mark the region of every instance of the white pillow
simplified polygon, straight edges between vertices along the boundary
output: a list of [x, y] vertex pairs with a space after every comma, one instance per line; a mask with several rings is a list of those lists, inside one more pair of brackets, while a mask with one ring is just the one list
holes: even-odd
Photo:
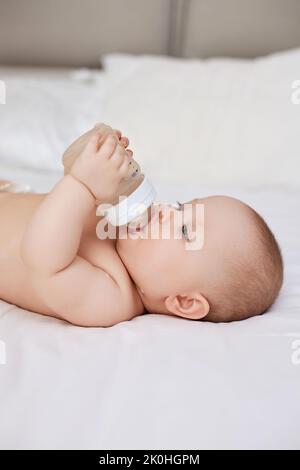
[[300, 187], [300, 142], [299, 138], [300, 118], [300, 105], [292, 104], [293, 83], [300, 78], [300, 49], [253, 60], [224, 59], [196, 60], [187, 60], [150, 56], [107, 55], [103, 60], [110, 75], [121, 73], [123, 77], [104, 97], [103, 120], [125, 132], [129, 137], [137, 159], [151, 177], [169, 181], [188, 181], [204, 184], [228, 184], [252, 186], [279, 185]]
[[0, 106], [0, 163], [14, 167], [27, 167], [46, 170], [57, 170], [61, 168], [61, 156], [66, 147], [76, 138], [91, 127], [97, 121], [102, 120], [102, 98], [106, 85], [104, 73], [91, 74], [87, 71], [67, 73], [63, 76], [47, 76], [36, 73], [11, 73], [6, 74], [0, 70], [0, 79], [6, 83], [6, 104]]

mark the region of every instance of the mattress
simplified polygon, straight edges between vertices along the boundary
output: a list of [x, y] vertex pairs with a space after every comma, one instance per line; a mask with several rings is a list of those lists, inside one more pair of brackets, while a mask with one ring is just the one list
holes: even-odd
[[[1, 109], [0, 144], [0, 177], [31, 185], [34, 191], [48, 191], [62, 174], [60, 160], [61, 153], [68, 144], [97, 120], [105, 120], [105, 101], [109, 106], [113, 124], [119, 126], [120, 111], [133, 142], [133, 148], [151, 171], [160, 201], [186, 200], [212, 194], [227, 194], [241, 199], [254, 207], [266, 219], [281, 245], [285, 264], [285, 280], [280, 296], [267, 315], [229, 324], [200, 323], [161, 315], [145, 315], [109, 328], [79, 328], [58, 320], [29, 312], [0, 300], [0, 449], [266, 449], [300, 449], [300, 194], [299, 185], [283, 185], [281, 167], [285, 166], [296, 182], [299, 166], [298, 135], [299, 109], [288, 101], [292, 76], [297, 77], [299, 50], [250, 64], [240, 62], [200, 63], [199, 76], [191, 80], [185, 69], [187, 61], [173, 63], [178, 71], [173, 80], [169, 62], [150, 62], [142, 58], [112, 57], [107, 62], [106, 72], [68, 71], [39, 72], [30, 70], [23, 72], [0, 68], [0, 75], [7, 83], [8, 98], [6, 106]], [[207, 129], [196, 142], [190, 124], [193, 120], [187, 98], [194, 103], [195, 81], [208, 77], [215, 66], [222, 67], [221, 82], [214, 88], [204, 87], [198, 113], [204, 112], [201, 127], [207, 122]], [[170, 139], [176, 121], [172, 106], [173, 100], [177, 110], [185, 105], [186, 113], [184, 120], [179, 117], [180, 131], [190, 145], [199, 146], [199, 153], [177, 151], [177, 139]], [[149, 76], [159, 78], [158, 71], [165, 74], [158, 88], [148, 84], [146, 94], [143, 70], [152, 66]], [[257, 175], [265, 167], [261, 189], [246, 170], [245, 163], [252, 164]], [[232, 146], [238, 125], [246, 133], [240, 143], [243, 153], [234, 152]], [[172, 147], [172, 172], [169, 158], [165, 158], [165, 171], [163, 180], [155, 179], [164, 157], [169, 155]], [[251, 67], [251, 86], [247, 86], [246, 103], [244, 99], [245, 66]], [[215, 142], [221, 144], [217, 164], [210, 157]], [[148, 107], [136, 98], [139, 91], [149, 100]], [[275, 152], [281, 165], [272, 165], [268, 159]], [[236, 178], [228, 188], [227, 166]], [[233, 141], [226, 136], [225, 120], [231, 127]], [[178, 76], [185, 77], [184, 93], [179, 81]], [[240, 175], [247, 179], [243, 187], [239, 187]], [[246, 140], [255, 146], [255, 152], [245, 145]], [[233, 66], [235, 87], [230, 86]], [[218, 186], [207, 185], [215, 180], [218, 174]], [[193, 176], [194, 185], [184, 176]], [[175, 95], [168, 102], [169, 90]], [[145, 161], [148, 151], [152, 162]], [[251, 112], [245, 113], [245, 102]], [[161, 128], [156, 133], [153, 124]], [[236, 161], [232, 167], [231, 154]]]
[[[265, 218], [277, 236], [282, 249], [285, 262], [285, 281], [281, 295], [269, 313], [246, 321], [227, 324], [215, 324], [196, 322], [159, 315], [145, 315], [109, 328], [80, 328], [55, 319], [28, 312], [0, 300], [0, 430], [0, 448], [5, 449], [202, 449], [222, 448], [227, 449], [300, 449], [300, 220], [299, 216], [300, 192], [284, 190], [249, 190], [199, 187], [188, 185], [157, 184], [160, 200], [188, 199], [194, 196], [223, 193], [239, 197], [256, 208]], [[14, 169], [16, 180], [29, 182], [39, 190], [48, 190], [59, 175], [29, 173], [22, 174]]]

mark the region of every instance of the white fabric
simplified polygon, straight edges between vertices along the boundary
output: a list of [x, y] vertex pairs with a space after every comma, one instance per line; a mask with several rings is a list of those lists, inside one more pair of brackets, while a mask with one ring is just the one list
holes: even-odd
[[300, 186], [298, 175], [300, 170], [298, 131], [300, 119], [300, 93], [299, 78], [300, 48], [256, 60], [219, 59], [205, 60], [181, 60], [159, 57], [112, 54], [104, 58], [105, 71], [78, 70], [48, 75], [39, 73], [14, 73], [0, 66], [0, 79], [5, 82], [7, 90], [7, 103], [0, 106], [0, 162], [7, 165], [28, 167], [40, 170], [59, 170], [62, 152], [70, 142], [93, 125], [96, 121], [103, 120], [121, 129], [130, 136], [138, 160], [152, 179], [156, 177], [158, 167], [162, 180], [194, 181], [200, 184], [228, 184], [258, 186], [274, 184]]
[[[241, 198], [251, 204], [265, 217], [281, 243], [286, 266], [284, 290], [269, 314], [242, 322], [225, 325], [193, 322], [157, 315], [148, 315], [105, 329], [87, 329], [74, 327], [61, 321], [24, 311], [0, 300], [0, 339], [6, 343], [6, 365], [0, 365], [0, 448], [91, 448], [106, 449], [159, 448], [300, 448], [300, 346], [294, 342], [300, 339], [300, 248], [299, 192], [269, 191], [231, 191], [226, 193]], [[160, 200], [188, 199], [194, 196], [224, 192], [220, 187], [199, 193], [198, 186], [163, 185], [157, 188]], [[38, 179], [47, 189], [52, 181], [46, 177]], [[35, 175], [28, 182], [37, 181]]]
[[110, 55], [105, 58], [104, 63], [110, 76], [116, 75], [122, 70], [122, 78], [104, 97], [103, 118], [121, 129], [131, 137], [136, 157], [151, 178], [156, 177], [159, 167], [159, 173], [164, 180], [193, 181], [202, 184], [232, 184], [256, 187], [275, 184], [300, 187], [299, 129], [300, 119], [300, 49], [252, 60], [222, 59], [200, 60], [185, 60], [146, 56]]
[[70, 71], [63, 74], [53, 74], [49, 76], [37, 72], [27, 73], [12, 73], [0, 68], [0, 79], [6, 83], [6, 104], [0, 106], [0, 162], [12, 166], [19, 166], [56, 171], [60, 168], [62, 153], [73, 140], [90, 128], [98, 121], [102, 119], [102, 99], [106, 84], [104, 72], [90, 72]]
[[[84, 90], [82, 80], [87, 74], [80, 73], [75, 80], [40, 82], [32, 75], [25, 84], [28, 95], [24, 97], [24, 85], [15, 77], [8, 88], [8, 100], [12, 107], [1, 107], [0, 146], [0, 176], [21, 184], [28, 183], [37, 191], [48, 191], [62, 173], [58, 155], [80, 129], [103, 117], [97, 103], [98, 92], [106, 97], [112, 124], [128, 131], [138, 160], [156, 185], [160, 201], [188, 200], [195, 196], [225, 193], [242, 199], [255, 207], [267, 220], [282, 245], [285, 262], [285, 284], [281, 295], [269, 314], [242, 322], [225, 325], [198, 323], [162, 316], [149, 315], [105, 329], [87, 329], [75, 327], [60, 321], [28, 312], [0, 300], [0, 448], [125, 448], [259, 448], [300, 448], [300, 246], [300, 191], [279, 189], [229, 190], [221, 186], [233, 181], [240, 184], [259, 185], [265, 182], [297, 185], [299, 142], [295, 137], [300, 108], [289, 103], [290, 83], [299, 63], [299, 50], [254, 62], [231, 61], [185, 62], [123, 57], [121, 73], [115, 56], [108, 58], [106, 75], [110, 86], [99, 83]], [[211, 181], [218, 186], [205, 191], [204, 184]], [[1, 365], [5, 345], [6, 365]], [[179, 184], [164, 184], [177, 179]]]

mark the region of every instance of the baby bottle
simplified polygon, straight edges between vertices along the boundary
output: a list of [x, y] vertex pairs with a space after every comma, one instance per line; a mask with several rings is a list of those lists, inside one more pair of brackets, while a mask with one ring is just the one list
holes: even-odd
[[107, 220], [114, 226], [120, 226], [128, 224], [141, 216], [146, 212], [154, 201], [156, 196], [156, 191], [148, 178], [143, 174], [139, 165], [135, 160], [130, 158], [128, 173], [121, 183], [119, 192], [114, 201], [111, 201], [111, 206], [103, 209], [99, 206], [96, 213], [98, 215], [104, 215]]
[[[121, 226], [130, 223], [144, 214], [154, 201], [156, 196], [155, 190], [148, 178], [142, 173], [139, 165], [134, 159], [130, 158], [128, 172], [127, 176], [121, 182], [118, 193], [115, 198], [108, 207], [104, 204], [100, 204], [97, 209], [96, 215], [104, 215], [109, 222], [115, 226]], [[83, 135], [70, 145], [64, 153], [62, 160], [64, 165], [65, 174], [69, 173], [72, 166], [82, 151], [88, 139], [96, 129], [94, 128]]]

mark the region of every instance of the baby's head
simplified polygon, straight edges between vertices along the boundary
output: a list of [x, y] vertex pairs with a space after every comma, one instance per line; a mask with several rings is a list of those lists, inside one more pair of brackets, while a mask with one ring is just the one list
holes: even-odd
[[[280, 291], [283, 278], [283, 264], [280, 250], [274, 236], [262, 218], [249, 206], [236, 199], [223, 196], [214, 196], [195, 200], [176, 208], [167, 204], [157, 205], [156, 211], [149, 224], [139, 233], [126, 239], [117, 239], [117, 249], [119, 254], [137, 287], [146, 310], [152, 313], [169, 314], [195, 320], [201, 319], [216, 322], [226, 322], [240, 320], [264, 313], [272, 304]], [[153, 238], [153, 234], [159, 234], [158, 240]]]

